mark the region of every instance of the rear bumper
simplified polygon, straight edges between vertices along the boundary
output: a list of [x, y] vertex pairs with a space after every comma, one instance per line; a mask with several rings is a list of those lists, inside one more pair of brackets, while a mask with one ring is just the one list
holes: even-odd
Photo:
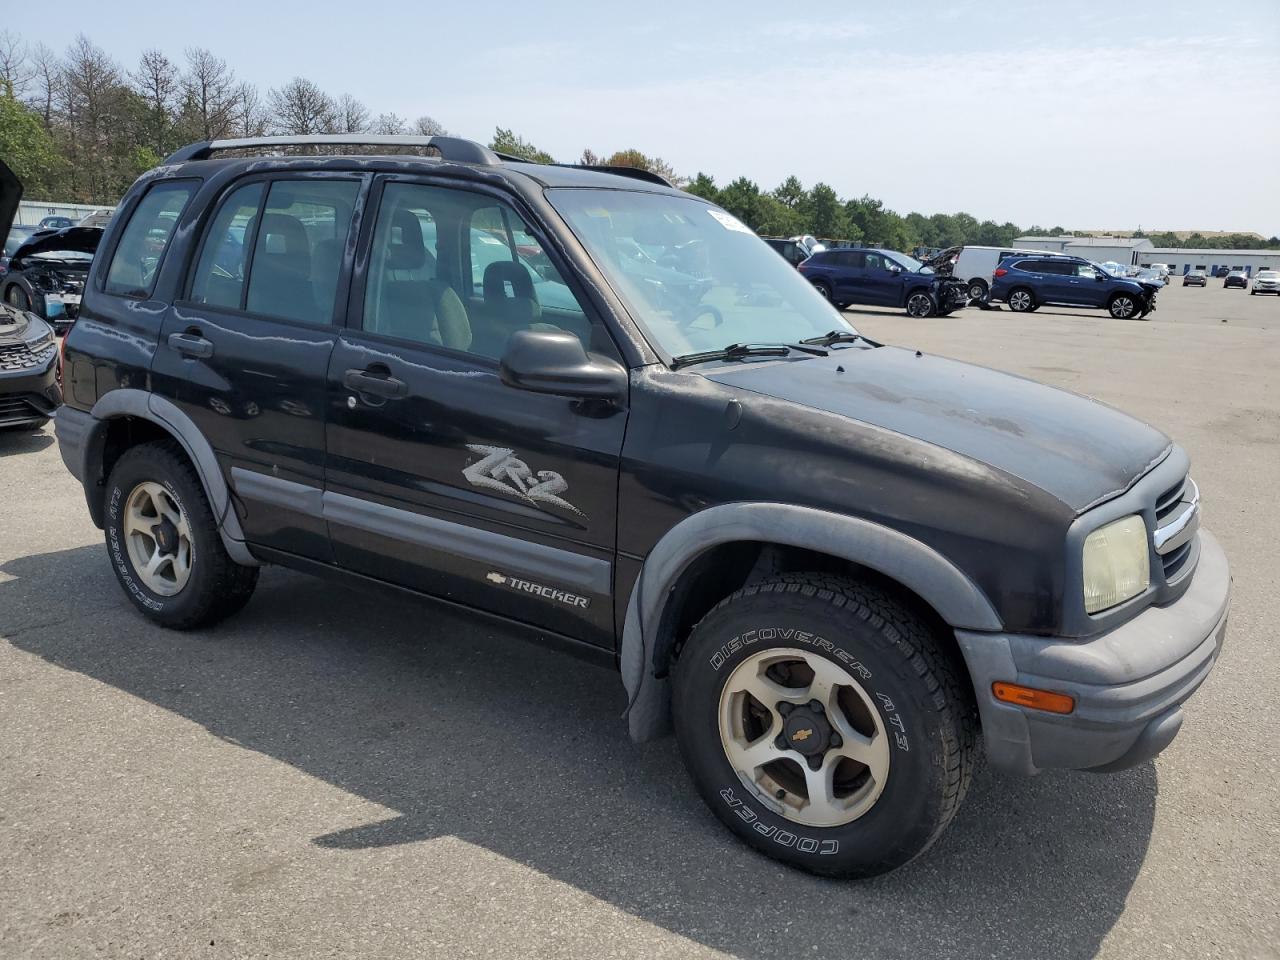
[[[987, 752], [993, 766], [1010, 773], [1033, 774], [1045, 768], [1085, 769], [1103, 772], [1132, 766], [1156, 755], [1170, 744], [1182, 723], [1182, 704], [1200, 687], [1212, 669], [1224, 641], [1230, 601], [1230, 573], [1224, 553], [1212, 535], [1202, 529], [1200, 559], [1190, 588], [1176, 601], [1164, 607], [1152, 607], [1108, 633], [1085, 641], [1015, 635], [956, 631], [975, 686]], [[1069, 694], [1076, 700], [1073, 712], [1065, 716], [1019, 707], [995, 700], [991, 690], [997, 680]]]
[[18, 371], [0, 371], [0, 427], [11, 427], [43, 422], [53, 416], [62, 399], [57, 377], [58, 356], [56, 348], [49, 359], [37, 365]]

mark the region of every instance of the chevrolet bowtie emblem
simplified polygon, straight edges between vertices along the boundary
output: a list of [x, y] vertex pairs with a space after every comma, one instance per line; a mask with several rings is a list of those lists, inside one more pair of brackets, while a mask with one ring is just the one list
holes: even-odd
[[809, 738], [813, 732], [811, 728], [807, 728], [796, 731], [792, 736], [791, 739], [798, 742], [801, 742]]

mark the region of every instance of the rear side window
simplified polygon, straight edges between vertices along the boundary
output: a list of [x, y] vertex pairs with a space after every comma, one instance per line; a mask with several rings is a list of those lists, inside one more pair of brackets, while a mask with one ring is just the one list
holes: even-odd
[[244, 287], [248, 263], [249, 226], [258, 215], [265, 186], [259, 182], [237, 188], [224, 201], [206, 234], [193, 282], [191, 297], [193, 301], [237, 309], [243, 309]]
[[160, 264], [178, 219], [196, 187], [196, 181], [170, 181], [154, 184], [136, 207], [113, 254], [104, 287], [106, 292], [119, 295], [144, 297], [151, 296]]
[[838, 266], [849, 268], [862, 268], [864, 256], [861, 252], [843, 252], [834, 255], [833, 258]]

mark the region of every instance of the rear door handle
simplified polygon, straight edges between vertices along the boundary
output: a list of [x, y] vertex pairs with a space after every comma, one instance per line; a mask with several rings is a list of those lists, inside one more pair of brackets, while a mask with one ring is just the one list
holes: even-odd
[[356, 393], [390, 399], [398, 399], [407, 396], [407, 384], [403, 381], [387, 376], [380, 376], [356, 369], [351, 369], [346, 371], [343, 377], [344, 386]]
[[169, 335], [167, 342], [169, 347], [188, 357], [205, 358], [211, 357], [214, 352], [214, 346], [211, 341], [196, 334], [184, 333], [174, 333]]

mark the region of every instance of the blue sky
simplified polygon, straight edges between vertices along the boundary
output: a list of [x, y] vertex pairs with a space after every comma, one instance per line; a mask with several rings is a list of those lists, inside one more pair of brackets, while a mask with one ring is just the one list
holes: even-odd
[[225, 58], [240, 76], [266, 88], [303, 74], [333, 94], [352, 93], [376, 112], [434, 116], [456, 134], [488, 140], [496, 124], [511, 128], [562, 160], [632, 146], [667, 159], [682, 174], [708, 171], [721, 183], [744, 174], [769, 189], [791, 172], [808, 184], [826, 180], [843, 196], [871, 194], [902, 213], [965, 210], [980, 218], [1083, 228], [1234, 229], [1280, 234], [1280, 1], [1213, 3], [1000, 2], [791, 4], [774, 2], [522, 3], [345, 2], [173, 4], [60, 2], [57, 16], [25, 18], [22, 35], [60, 49], [81, 30], [128, 67], [150, 45], [176, 58], [187, 45], [204, 45]]

